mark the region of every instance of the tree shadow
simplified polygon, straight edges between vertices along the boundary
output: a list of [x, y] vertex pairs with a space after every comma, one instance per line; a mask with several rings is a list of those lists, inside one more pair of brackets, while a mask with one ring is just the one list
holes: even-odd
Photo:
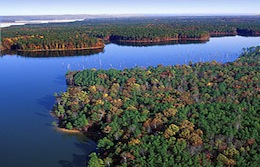
[[73, 158], [72, 162], [65, 160], [60, 160], [59, 163], [60, 163], [62, 167], [86, 167], [87, 165], [86, 159], [86, 155], [79, 155], [73, 154]]
[[96, 144], [95, 142], [91, 140], [88, 140], [84, 142], [75, 143], [76, 147], [82, 150], [83, 154], [79, 155], [77, 154], [73, 154], [72, 153], [73, 157], [72, 161], [64, 160], [60, 160], [59, 163], [60, 163], [62, 167], [86, 167], [88, 163], [89, 159], [88, 155], [91, 153], [96, 151]]
[[48, 118], [52, 116], [48, 113], [47, 115], [47, 113], [45, 114], [46, 113], [35, 112], [33, 113], [41, 117]]
[[55, 103], [55, 97], [52, 95], [48, 95], [46, 96], [41, 98], [37, 100], [37, 103], [42, 106], [47, 110], [50, 111]]
[[101, 52], [104, 52], [104, 48], [99, 48], [101, 49], [81, 50], [72, 50], [50, 51], [37, 51], [33, 52], [29, 51], [16, 51], [16, 54], [20, 56], [35, 58], [45, 58], [60, 57], [64, 57], [81, 56], [89, 56], [97, 54]]
[[56, 77], [55, 76], [54, 82], [57, 84], [62, 85], [66, 85], [65, 73], [64, 75], [60, 75]]

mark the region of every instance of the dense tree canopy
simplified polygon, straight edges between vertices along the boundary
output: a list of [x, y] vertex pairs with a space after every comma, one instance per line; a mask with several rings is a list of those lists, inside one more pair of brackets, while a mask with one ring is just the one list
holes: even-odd
[[64, 50], [68, 50], [91, 49], [99, 49], [104, 47], [103, 42], [98, 38], [90, 37], [85, 33], [76, 31], [75, 27], [71, 28], [48, 28], [44, 27], [36, 28], [28, 28], [24, 27], [24, 28], [20, 27], [20, 28], [9, 29], [6, 31], [10, 31], [11, 35], [3, 33], [2, 38], [2, 43], [4, 49], [22, 50], [21, 51], [27, 50], [26, 51], [34, 50], [32, 51], [37, 51]]
[[170, 41], [205, 41], [209, 40], [210, 36], [233, 35], [239, 35], [260, 36], [260, 21], [259, 17], [176, 17], [168, 17], [136, 17], [124, 18], [88, 19], [84, 21], [71, 23], [56, 23], [16, 26], [5, 28], [2, 29], [2, 43], [1, 50], [9, 49], [16, 50], [37, 51], [56, 50], [75, 50], [100, 48], [104, 47], [104, 42], [126, 42], [134, 43], [139, 42], [152, 43]]
[[70, 129], [78, 129], [87, 134], [92, 131], [98, 139], [98, 153], [92, 153], [90, 157], [89, 166], [96, 166], [205, 166], [258, 166], [260, 157], [259, 144], [260, 121], [259, 117], [260, 105], [260, 47], [246, 49], [236, 61], [224, 64], [215, 61], [185, 65], [149, 67], [145, 69], [141, 68], [136, 68], [121, 70], [100, 70], [90, 69], [82, 71], [69, 71], [66, 76], [69, 86], [67, 91], [56, 96], [57, 102], [53, 109], [53, 114], [59, 119], [59, 127]]

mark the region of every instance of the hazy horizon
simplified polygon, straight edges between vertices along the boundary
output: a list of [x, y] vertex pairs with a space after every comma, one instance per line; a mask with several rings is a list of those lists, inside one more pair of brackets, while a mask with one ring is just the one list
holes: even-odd
[[89, 2], [89, 1], [76, 0], [72, 1], [66, 0], [47, 0], [43, 1], [31, 0], [11, 0], [7, 1], [0, 1], [0, 16], [11, 16], [44, 15], [77, 15], [81, 14], [98, 15], [158, 15], [186, 15], [190, 16], [192, 15], [196, 16], [219, 15], [258, 15], [260, 14], [259, 10], [260, 2], [259, 0], [251, 0], [247, 1], [241, 0], [220, 0], [216, 1], [200, 0], [184, 0], [180, 1], [174, 0], [163, 0], [159, 1], [153, 0], [147, 0], [139, 1], [135, 0], [127, 1], [111, 0], [109, 1], [105, 0], [93, 1]]
[[178, 16], [182, 17], [181, 16], [185, 17], [185, 16], [189, 17], [203, 16], [207, 17], [207, 16], [211, 17], [210, 16], [230, 16], [260, 16], [260, 14], [253, 14], [249, 13], [247, 14], [243, 13], [243, 14], [238, 13], [230, 14], [222, 13], [224, 14], [219, 14], [211, 13], [203, 14], [195, 13], [197, 14], [187, 13], [181, 14], [167, 13], [169, 14], [151, 13], [148, 14], [144, 13], [130, 13], [132, 14], [125, 13], [121, 13], [123, 14], [117, 13], [119, 14], [33, 14], [15, 15], [0, 15], [0, 17], [23, 17], [30, 16], [34, 17], [41, 16], [131, 16], [129, 17], [134, 16]]

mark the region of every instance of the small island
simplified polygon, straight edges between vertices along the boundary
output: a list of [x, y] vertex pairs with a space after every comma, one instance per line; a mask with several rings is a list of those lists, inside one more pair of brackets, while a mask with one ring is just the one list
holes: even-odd
[[68, 87], [66, 92], [56, 95], [56, 103], [53, 108], [53, 114], [58, 120], [58, 126], [70, 130], [78, 130], [97, 141], [98, 151], [90, 155], [89, 166], [170, 166], [174, 165], [179, 166], [258, 166], [260, 156], [259, 147], [260, 140], [259, 135], [260, 87], [259, 83], [260, 59], [260, 46], [246, 49], [236, 61], [222, 64], [215, 61], [202, 63], [189, 63], [189, 65], [161, 66], [144, 68], [138, 67], [130, 69], [118, 70], [114, 69], [104, 70], [89, 69], [81, 71], [69, 71], [66, 75]]

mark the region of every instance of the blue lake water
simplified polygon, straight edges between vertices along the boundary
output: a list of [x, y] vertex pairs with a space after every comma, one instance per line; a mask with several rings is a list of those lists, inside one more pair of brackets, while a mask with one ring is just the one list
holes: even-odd
[[190, 62], [209, 61], [215, 60], [221, 62], [234, 61], [245, 47], [260, 45], [260, 37], [245, 37], [235, 36], [233, 37], [211, 38], [210, 42], [198, 44], [188, 44], [166, 45], [142, 47], [122, 46], [114, 44], [108, 44], [105, 48], [103, 52], [88, 56], [81, 55], [77, 56], [67, 57], [33, 58], [16, 55], [4, 55], [0, 57], [0, 140], [1, 144], [0, 151], [0, 167], [57, 167], [84, 166], [86, 157], [90, 152], [95, 151], [95, 143], [81, 135], [75, 135], [58, 132], [53, 128], [52, 123], [55, 119], [49, 115], [55, 100], [52, 94], [66, 90], [65, 73], [69, 70], [80, 70], [88, 68], [106, 69], [113, 68], [120, 69], [129, 68], [137, 66], [145, 67], [150, 66], [156, 66], [159, 64], [167, 65], [186, 64]]

